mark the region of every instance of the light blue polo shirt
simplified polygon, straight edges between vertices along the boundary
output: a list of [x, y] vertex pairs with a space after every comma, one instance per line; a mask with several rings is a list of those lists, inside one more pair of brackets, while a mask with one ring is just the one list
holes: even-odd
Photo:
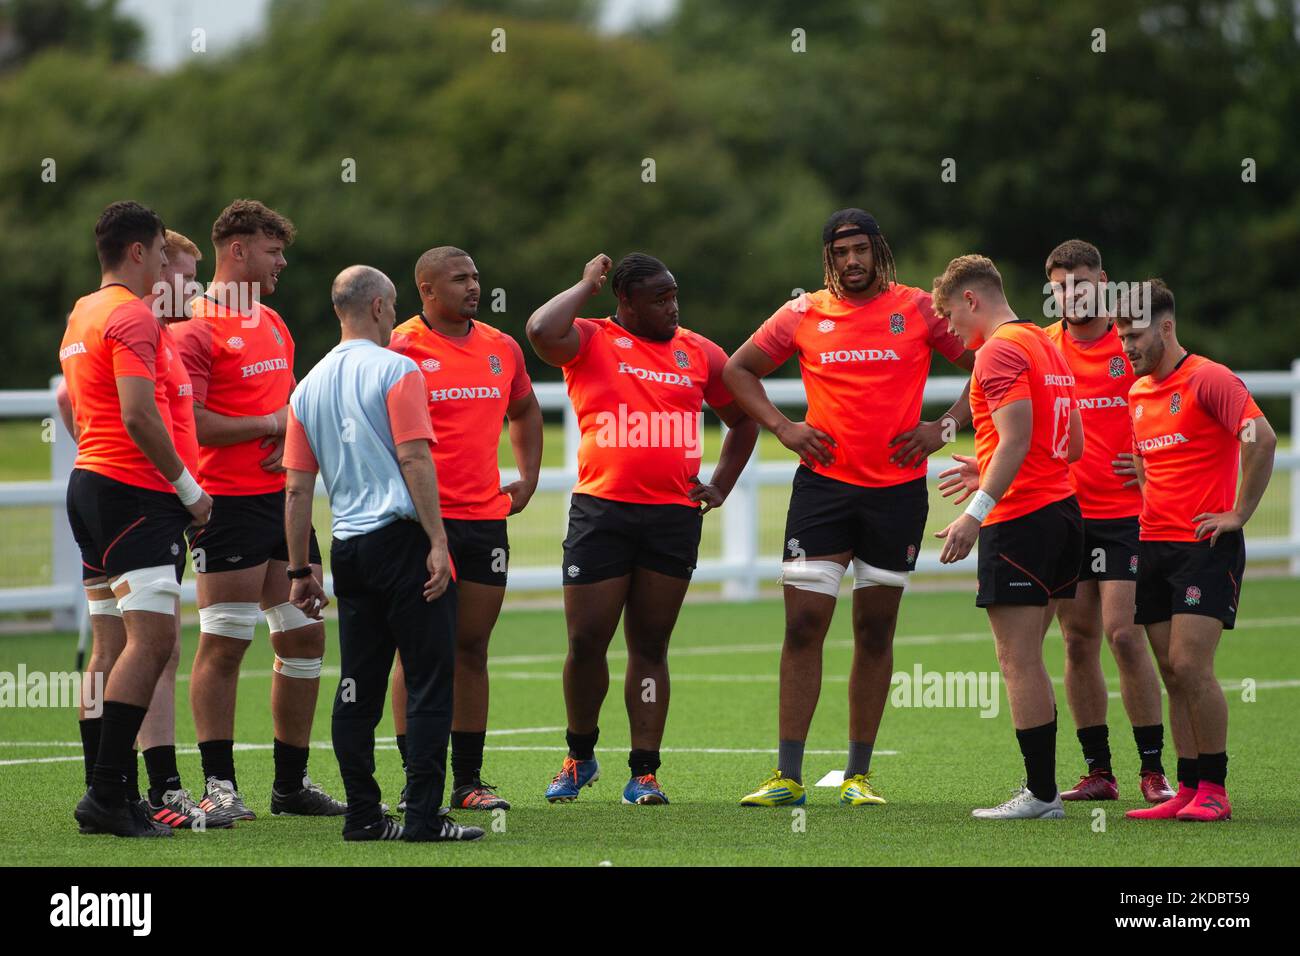
[[365, 339], [351, 339], [338, 344], [298, 383], [290, 398], [290, 405], [307, 438], [326, 489], [332, 513], [332, 535], [342, 540], [371, 532], [400, 519], [419, 520], [398, 463], [387, 403], [388, 393], [406, 374], [421, 375], [413, 360]]

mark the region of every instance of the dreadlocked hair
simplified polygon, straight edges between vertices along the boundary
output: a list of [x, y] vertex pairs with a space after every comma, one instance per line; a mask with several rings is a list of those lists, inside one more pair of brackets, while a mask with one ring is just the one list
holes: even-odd
[[[896, 282], [896, 266], [893, 253], [882, 234], [869, 235], [877, 281], [881, 290], [887, 289], [892, 283]], [[843, 299], [845, 294], [834, 266], [832, 249], [834, 240], [824, 245], [823, 258], [825, 285], [837, 299]]]
[[617, 297], [626, 291], [630, 291], [631, 287], [668, 270], [665, 264], [655, 257], [640, 253], [629, 253], [620, 260], [614, 268], [611, 277], [611, 287]]

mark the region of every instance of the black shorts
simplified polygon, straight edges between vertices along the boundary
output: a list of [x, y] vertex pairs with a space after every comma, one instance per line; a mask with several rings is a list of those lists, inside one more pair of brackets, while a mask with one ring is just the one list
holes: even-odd
[[1083, 546], [1083, 521], [1076, 498], [1071, 496], [1016, 518], [980, 527], [978, 543], [978, 581], [977, 606], [1010, 605], [1046, 606], [1051, 599], [1075, 597]]
[[699, 508], [674, 504], [637, 504], [614, 501], [583, 494], [573, 494], [567, 534], [563, 544], [564, 565], [562, 577], [564, 585], [588, 584], [629, 574], [635, 566], [677, 578], [690, 579], [696, 567], [703, 515]]
[[[213, 508], [209, 522], [203, 527], [190, 530], [187, 535], [195, 571], [199, 573], [214, 573], [256, 567], [270, 560], [289, 561], [285, 532], [285, 492], [279, 491], [254, 495], [213, 495]], [[321, 564], [321, 555], [314, 527], [309, 538], [309, 559], [311, 564]]]
[[802, 558], [817, 558], [848, 552], [868, 565], [894, 572], [909, 572], [914, 569], [927, 519], [929, 500], [925, 477], [892, 486], [875, 488], [855, 485], [820, 475], [801, 465], [794, 476], [785, 529], [784, 557], [786, 561]]
[[1169, 621], [1174, 614], [1194, 614], [1218, 618], [1227, 630], [1234, 627], [1245, 564], [1244, 534], [1240, 531], [1222, 534], [1212, 548], [1207, 540], [1195, 542], [1140, 541], [1140, 562], [1137, 582], [1135, 622], [1144, 625]]
[[506, 519], [462, 519], [444, 518], [443, 523], [448, 539], [448, 547], [459, 581], [502, 587], [506, 587], [509, 556], [509, 546]]
[[177, 582], [181, 580], [185, 563], [184, 531], [194, 519], [174, 493], [135, 487], [86, 469], [74, 469], [69, 477], [66, 500], [69, 523], [81, 553], [83, 581], [101, 577], [113, 578], [128, 571], [170, 565], [176, 568]]
[[1137, 581], [1139, 563], [1138, 518], [1134, 516], [1111, 519], [1083, 519], [1084, 549], [1079, 575], [1079, 581], [1096, 580], [1102, 581], [1111, 580]]

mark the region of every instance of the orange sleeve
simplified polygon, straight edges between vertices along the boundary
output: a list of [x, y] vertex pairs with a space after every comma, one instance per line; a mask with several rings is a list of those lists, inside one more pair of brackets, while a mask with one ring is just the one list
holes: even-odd
[[580, 342], [577, 354], [562, 367], [569, 368], [575, 365], [584, 357], [590, 342], [600, 327], [598, 321], [584, 318], [575, 318], [573, 327], [578, 330]]
[[284, 449], [282, 461], [285, 468], [305, 472], [317, 472], [319, 467], [304, 429], [290, 406], [288, 416]]
[[198, 404], [205, 404], [210, 377], [212, 360], [211, 339], [211, 326], [201, 319], [194, 318], [184, 322], [176, 323], [173, 329], [173, 336], [176, 342], [181, 359], [190, 377], [194, 402]]
[[775, 362], [783, 363], [796, 354], [797, 348], [794, 339], [801, 315], [794, 310], [793, 303], [788, 303], [780, 308], [759, 327], [749, 340]]
[[701, 342], [708, 362], [708, 377], [704, 387], [703, 400], [711, 407], [715, 409], [734, 403], [734, 397], [723, 382], [722, 375], [728, 356], [722, 348], [710, 340], [705, 339]]
[[152, 381], [156, 380], [157, 353], [161, 337], [161, 328], [159, 322], [142, 302], [135, 301], [119, 306], [110, 316], [105, 326], [104, 337], [110, 348], [115, 378], [127, 376], [147, 378]]
[[985, 343], [977, 352], [974, 373], [978, 377], [991, 411], [1011, 402], [1030, 398], [1031, 393], [1028, 372], [1030, 364], [1029, 359], [1023, 350], [1007, 340], [995, 338]]
[[436, 442], [425, 394], [424, 380], [418, 369], [410, 369], [386, 393], [386, 403], [394, 444], [425, 438], [432, 443]]
[[528, 394], [532, 389], [532, 384], [527, 369], [523, 353], [519, 345], [512, 336], [506, 335], [504, 337], [513, 356], [516, 364], [515, 372], [510, 385], [509, 398], [512, 402]]
[[914, 302], [926, 323], [928, 334], [928, 341], [932, 349], [939, 352], [951, 361], [955, 361], [966, 350], [961, 340], [949, 330], [948, 322], [934, 311], [932, 293], [919, 291]]
[[1216, 364], [1205, 364], [1197, 374], [1196, 399], [1212, 417], [1235, 436], [1247, 421], [1263, 415], [1241, 379], [1224, 366]]

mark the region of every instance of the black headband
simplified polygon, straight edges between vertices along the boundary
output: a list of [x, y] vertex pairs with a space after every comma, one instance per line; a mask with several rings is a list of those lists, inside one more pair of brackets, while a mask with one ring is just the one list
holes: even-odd
[[849, 209], [840, 211], [832, 215], [823, 229], [823, 244], [828, 245], [836, 239], [859, 235], [874, 236], [882, 233], [873, 216], [859, 209]]

